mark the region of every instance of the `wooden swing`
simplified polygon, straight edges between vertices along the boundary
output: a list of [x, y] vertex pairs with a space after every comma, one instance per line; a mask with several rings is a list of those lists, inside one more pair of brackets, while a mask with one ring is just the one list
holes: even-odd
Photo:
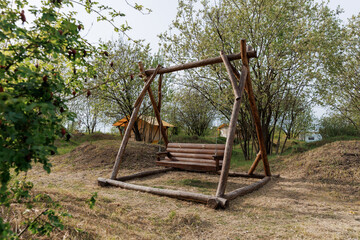
[[[221, 169], [222, 165], [222, 161], [224, 156], [225, 144], [203, 144], [181, 143], [169, 143], [167, 146], [166, 151], [157, 153], [158, 157], [156, 165], [176, 168], [186, 170], [190, 170], [204, 172], [216, 172]], [[161, 157], [165, 157], [162, 161]]]
[[[144, 76], [145, 85], [135, 103], [133, 111], [118, 152], [110, 179], [98, 178], [98, 182], [100, 186], [106, 186], [111, 185], [133, 190], [142, 191], [164, 196], [205, 203], [210, 207], [215, 208], [226, 208], [230, 200], [254, 191], [264, 185], [270, 180], [271, 174], [258, 112], [255, 102], [250, 76], [249, 59], [256, 57], [256, 53], [251, 46], [246, 47], [246, 42], [243, 38], [240, 43], [241, 53], [226, 55], [220, 51], [220, 57], [211, 58], [203, 60], [165, 68], [159, 66], [155, 69], [144, 70], [143, 63], [139, 62], [140, 73]], [[214, 146], [214, 144], [201, 144], [169, 143], [165, 129], [161, 127], [161, 119], [160, 115], [162, 74], [209, 65], [223, 62], [229, 76], [234, 93], [235, 99], [232, 113], [229, 125], [230, 132], [225, 145]], [[117, 176], [124, 153], [141, 104], [147, 91], [155, 113], [156, 118], [159, 124], [162, 137], [166, 147], [166, 151], [158, 154], [158, 158], [157, 165], [168, 167], [164, 169], [143, 172], [127, 176], [117, 178]], [[133, 179], [176, 170], [178, 169], [201, 171], [205, 172], [221, 170], [216, 195], [214, 196], [176, 190], [153, 188], [124, 182]], [[236, 125], [239, 114], [241, 99], [245, 88], [247, 92], [259, 143], [260, 150], [247, 174], [229, 173], [232, 150], [235, 135]], [[228, 177], [238, 177], [259, 178], [261, 180], [248, 186], [240, 188], [228, 193], [225, 193]], [[158, 74], [160, 75], [158, 96], [159, 102], [157, 104], [150, 86], [153, 81]], [[263, 162], [265, 175], [253, 174], [261, 159]], [[240, 74], [230, 62], [241, 59], [243, 66]], [[163, 161], [160, 157], [164, 157]]]

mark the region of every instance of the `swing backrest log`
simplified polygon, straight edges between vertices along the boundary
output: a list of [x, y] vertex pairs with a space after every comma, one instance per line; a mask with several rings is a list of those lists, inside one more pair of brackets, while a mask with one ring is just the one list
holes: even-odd
[[204, 144], [182, 143], [169, 143], [167, 147], [165, 152], [158, 153], [158, 160], [156, 163], [157, 165], [189, 170], [208, 172], [208, 171], [212, 172], [217, 171], [221, 168], [224, 154], [225, 146], [224, 144]]

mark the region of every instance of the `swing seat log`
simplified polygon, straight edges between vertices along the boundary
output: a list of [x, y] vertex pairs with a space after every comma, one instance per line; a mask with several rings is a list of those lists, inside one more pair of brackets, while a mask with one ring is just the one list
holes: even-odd
[[160, 166], [171, 167], [185, 170], [205, 172], [215, 172], [222, 168], [222, 162], [224, 154], [225, 146], [224, 144], [203, 144], [181, 143], [169, 143], [165, 152], [158, 152], [157, 157], [158, 161], [155, 163]]

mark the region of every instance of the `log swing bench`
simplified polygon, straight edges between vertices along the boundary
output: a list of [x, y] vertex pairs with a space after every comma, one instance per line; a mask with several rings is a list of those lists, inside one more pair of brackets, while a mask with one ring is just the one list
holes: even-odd
[[[162, 68], [159, 66], [155, 69], [145, 70], [141, 62], [139, 62], [139, 67], [141, 74], [144, 78], [145, 84], [134, 105], [134, 109], [124, 135], [118, 152], [110, 179], [102, 178], [98, 178], [98, 184], [101, 186], [115, 186], [127, 189], [139, 191], [186, 200], [204, 203], [208, 206], [215, 209], [220, 208], [226, 208], [231, 200], [249, 193], [258, 189], [271, 180], [271, 174], [265, 147], [258, 111], [255, 102], [250, 76], [249, 59], [257, 57], [256, 53], [251, 46], [246, 46], [246, 42], [243, 38], [240, 42], [240, 54], [235, 54], [225, 55], [221, 50], [220, 57], [216, 57], [166, 68]], [[161, 94], [162, 74], [204, 66], [221, 62], [225, 65], [234, 93], [235, 98], [231, 117], [229, 125], [229, 135], [225, 144], [207, 144], [169, 143], [165, 129], [161, 125], [160, 109], [161, 107]], [[163, 169], [142, 172], [127, 176], [117, 177], [121, 162], [133, 127], [146, 92], [148, 93], [158, 122], [160, 127], [160, 131], [166, 147], [166, 151], [158, 153], [157, 165], [167, 167]], [[127, 183], [125, 181], [176, 170], [186, 170], [204, 172], [214, 172], [220, 175], [218, 186], [215, 196], [206, 195], [197, 193], [175, 190], [155, 188]], [[229, 173], [232, 150], [235, 135], [236, 125], [239, 114], [241, 100], [244, 90], [246, 91], [250, 105], [253, 118], [256, 129], [260, 150], [247, 174], [233, 173]], [[236, 177], [257, 178], [261, 180], [250, 185], [225, 193], [228, 177]], [[157, 104], [150, 86], [157, 75], [159, 75], [159, 81], [158, 102]], [[231, 63], [231, 61], [241, 59], [242, 63], [241, 75]], [[261, 159], [264, 166], [264, 175], [260, 174], [253, 174]]]

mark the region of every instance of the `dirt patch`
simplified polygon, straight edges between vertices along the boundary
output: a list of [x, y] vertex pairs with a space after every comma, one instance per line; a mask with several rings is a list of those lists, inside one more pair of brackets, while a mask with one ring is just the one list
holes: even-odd
[[[311, 151], [288, 157], [277, 158], [271, 160], [273, 174], [281, 174], [280, 178], [272, 180], [262, 188], [250, 194], [231, 201], [228, 209], [219, 211], [213, 210], [201, 204], [113, 187], [98, 187], [96, 179], [110, 174], [121, 141], [104, 140], [95, 142], [82, 144], [68, 154], [55, 157], [53, 163], [54, 167], [50, 176], [41, 169], [32, 169], [28, 176], [33, 180], [38, 191], [45, 192], [61, 202], [64, 208], [72, 214], [73, 218], [66, 219], [67, 235], [72, 239], [198, 239], [358, 239], [360, 235], [360, 207], [358, 187], [359, 183], [359, 153], [360, 141], [332, 143]], [[128, 182], [162, 188], [169, 188], [209, 194], [214, 194], [219, 176], [217, 175], [186, 172], [171, 172], [140, 179], [135, 179]], [[158, 150], [157, 145], [130, 143], [119, 174], [124, 175], [130, 172], [144, 171], [155, 166], [155, 154]], [[229, 178], [227, 192], [258, 180], [238, 178]], [[93, 192], [97, 192], [98, 196], [94, 209], [90, 209], [86, 203]], [[77, 232], [82, 232], [83, 236], [76, 236]]]
[[289, 157], [281, 157], [274, 159], [272, 171], [282, 173], [281, 175], [298, 181], [320, 183], [324, 189], [339, 199], [347, 201], [358, 201], [360, 197], [360, 141], [341, 141], [330, 143], [315, 149]]
[[[77, 147], [69, 153], [64, 155], [58, 156], [53, 159], [54, 161], [59, 160], [67, 161], [73, 166], [74, 170], [89, 170], [96, 168], [111, 169], [115, 161], [119, 148], [121, 142], [114, 140], [100, 140], [102, 141], [90, 142], [86, 142]], [[121, 167], [127, 169], [139, 169], [155, 167], [156, 153], [159, 149], [159, 146], [150, 144], [130, 142], [126, 149]]]

